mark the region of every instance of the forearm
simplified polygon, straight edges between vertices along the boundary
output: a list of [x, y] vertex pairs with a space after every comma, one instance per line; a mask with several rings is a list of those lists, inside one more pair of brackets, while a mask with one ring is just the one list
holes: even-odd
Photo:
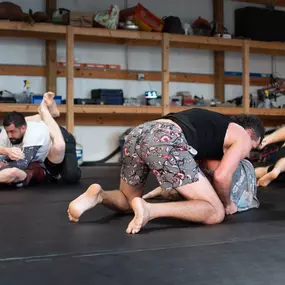
[[266, 143], [267, 145], [283, 141], [285, 141], [285, 127], [282, 127], [280, 128], [274, 132], [270, 134], [265, 137]]
[[7, 156], [8, 154], [8, 152], [9, 148], [1, 146], [0, 147], [0, 155], [3, 155]]
[[16, 161], [12, 161], [8, 162], [5, 166], [1, 167], [0, 166], [0, 170], [6, 169], [8, 168], [12, 168], [14, 167], [19, 169], [24, 170], [28, 168], [28, 162], [25, 160], [18, 160]]
[[8, 162], [6, 166], [0, 168], [1, 169], [10, 168], [14, 167], [23, 170], [27, 169], [29, 164], [32, 162], [35, 157], [37, 152], [40, 147], [41, 146], [32, 146], [30, 147], [25, 147], [23, 151], [25, 159], [15, 160]]
[[222, 180], [215, 178], [215, 174], [214, 177], [213, 182], [213, 186], [215, 190], [225, 207], [230, 204], [231, 200], [230, 199], [230, 192], [232, 181], [232, 177], [226, 177]]

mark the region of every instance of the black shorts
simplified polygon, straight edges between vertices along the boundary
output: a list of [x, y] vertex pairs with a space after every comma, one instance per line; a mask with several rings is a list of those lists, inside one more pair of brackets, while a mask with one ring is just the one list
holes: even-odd
[[47, 172], [52, 179], [58, 180], [61, 178], [64, 182], [69, 183], [75, 183], [79, 181], [81, 177], [81, 172], [78, 166], [76, 151], [76, 142], [74, 136], [70, 133], [63, 127], [59, 126], [61, 130], [65, 143], [65, 153], [63, 161], [61, 163], [57, 164], [52, 163], [47, 157], [44, 163]]
[[[58, 178], [58, 176], [62, 174], [63, 166], [65, 163], [65, 158], [64, 159], [62, 163], [56, 164], [48, 160], [50, 159], [46, 158], [44, 162], [46, 170], [52, 177], [57, 178]], [[66, 154], [70, 152], [70, 149], [74, 149], [74, 153], [76, 156], [76, 143], [74, 138], [72, 134], [69, 133], [66, 129], [61, 126], [59, 126], [60, 129], [66, 145], [65, 154], [65, 156], [66, 158]]]
[[61, 174], [62, 168], [62, 163], [58, 164], [53, 164], [55, 163], [50, 162], [48, 158], [46, 158], [44, 162], [45, 167], [47, 172], [48, 172], [48, 174], [55, 178], [56, 178]]

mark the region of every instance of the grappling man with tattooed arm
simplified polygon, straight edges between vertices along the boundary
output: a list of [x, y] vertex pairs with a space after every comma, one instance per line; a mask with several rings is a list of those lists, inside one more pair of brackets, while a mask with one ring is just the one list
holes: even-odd
[[0, 134], [0, 154], [2, 159], [0, 163], [0, 183], [10, 184], [25, 181], [27, 175], [25, 171], [32, 162], [43, 162], [48, 155], [51, 145], [51, 139], [47, 125], [42, 121], [26, 121], [22, 113], [15, 112], [10, 112], [5, 117], [3, 123], [3, 129]]

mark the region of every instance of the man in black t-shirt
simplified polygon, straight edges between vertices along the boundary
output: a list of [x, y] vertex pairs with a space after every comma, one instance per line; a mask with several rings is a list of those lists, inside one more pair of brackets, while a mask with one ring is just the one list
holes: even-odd
[[[226, 214], [234, 214], [237, 210], [237, 205], [230, 200], [230, 191], [233, 175], [241, 160], [249, 156], [251, 150], [258, 147], [264, 136], [264, 128], [260, 119], [253, 115], [245, 115], [227, 116], [203, 109], [194, 108], [186, 111], [168, 115], [158, 120], [147, 122], [133, 129], [126, 138], [123, 151], [120, 186], [120, 190], [108, 191], [103, 191], [100, 185], [94, 184], [89, 187], [86, 192], [70, 203], [68, 210], [69, 219], [76, 223], [82, 214], [86, 211], [101, 203], [108, 207], [122, 211], [133, 210], [135, 215], [133, 219], [128, 226], [127, 233], [134, 234], [138, 233], [147, 222], [153, 219], [161, 217], [169, 217], [207, 224], [216, 224], [222, 222]], [[142, 197], [146, 180], [150, 170], [155, 175], [161, 187], [165, 190], [175, 189], [184, 199], [184, 201], [161, 203], [148, 203]], [[213, 183], [211, 184], [199, 167], [195, 160], [221, 160], [213, 175]]]

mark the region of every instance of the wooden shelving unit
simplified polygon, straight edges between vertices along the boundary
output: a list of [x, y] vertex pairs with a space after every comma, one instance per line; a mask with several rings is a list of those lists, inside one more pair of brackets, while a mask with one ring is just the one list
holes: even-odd
[[276, 0], [272, 1], [266, 0], [234, 0], [232, 1], [240, 2], [251, 3], [263, 5], [267, 5], [271, 4], [276, 6], [285, 7], [285, 0]]
[[[0, 22], [0, 36], [11, 37], [36, 38], [47, 40], [66, 40], [67, 67], [57, 69], [57, 76], [66, 76], [67, 92], [67, 104], [60, 106], [60, 111], [65, 114], [66, 124], [69, 131], [73, 133], [74, 125], [87, 124], [87, 116], [91, 122], [94, 117], [113, 116], [100, 125], [105, 125], [109, 122], [114, 122], [114, 115], [118, 119], [116, 124], [125, 125], [133, 125], [140, 121], [157, 117], [168, 112], [175, 112], [189, 107], [169, 107], [169, 81], [213, 83], [214, 79], [213, 75], [188, 75], [169, 72], [169, 52], [171, 48], [184, 48], [205, 49], [217, 51], [231, 51], [240, 52], [243, 59], [243, 74], [242, 78], [225, 77], [225, 84], [243, 84], [244, 108], [223, 108], [219, 107], [209, 108], [225, 114], [251, 113], [259, 115], [272, 122], [272, 118], [278, 119], [278, 124], [281, 124], [285, 117], [285, 111], [278, 109], [249, 109], [249, 84], [263, 85], [269, 83], [268, 79], [249, 79], [249, 53], [264, 53], [276, 55], [285, 55], [285, 43], [272, 43], [233, 39], [227, 39], [207, 37], [166, 34], [135, 31], [111, 30], [96, 28], [82, 28], [49, 24], [36, 24], [32, 25], [20, 22]], [[74, 69], [73, 62], [75, 41], [83, 41], [112, 44], [150, 46], [160, 46], [162, 51], [162, 67], [161, 72], [144, 72], [147, 80], [161, 80], [163, 94], [162, 107], [136, 106], [107, 106], [73, 105], [74, 96], [73, 85], [73, 77], [104, 78], [125, 79], [125, 77], [135, 80], [137, 73], [130, 71], [88, 71]], [[51, 76], [44, 67], [19, 67], [5, 65], [0, 68], [0, 75], [6, 74], [27, 75], [36, 74], [40, 76]], [[26, 113], [32, 113], [37, 111], [37, 106], [26, 104], [0, 104], [0, 112], [15, 110]], [[97, 119], [96, 124], [100, 124]]]

